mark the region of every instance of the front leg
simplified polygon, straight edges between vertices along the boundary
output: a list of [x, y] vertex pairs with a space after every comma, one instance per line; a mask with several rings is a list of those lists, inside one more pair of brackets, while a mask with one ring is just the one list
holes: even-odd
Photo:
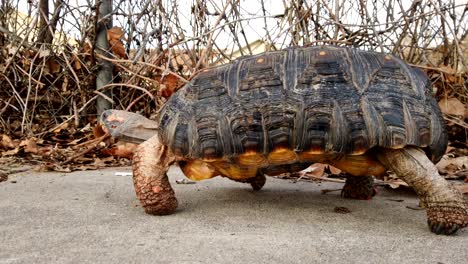
[[176, 210], [178, 203], [173, 190], [166, 174], [170, 165], [174, 162], [174, 158], [169, 149], [161, 143], [157, 134], [140, 145], [135, 152], [133, 158], [133, 180], [136, 193], [146, 213], [156, 215], [165, 215], [173, 213]]
[[434, 164], [430, 161], [422, 150], [412, 147], [408, 147], [403, 149], [386, 149], [379, 152], [378, 158], [386, 167], [394, 172], [400, 178], [409, 184], [416, 192], [420, 198], [423, 205], [427, 207], [428, 224], [431, 231], [437, 234], [445, 234], [447, 235], [455, 233], [458, 229], [468, 226], [468, 204], [464, 200], [461, 193], [448, 183], [444, 178], [440, 176]]

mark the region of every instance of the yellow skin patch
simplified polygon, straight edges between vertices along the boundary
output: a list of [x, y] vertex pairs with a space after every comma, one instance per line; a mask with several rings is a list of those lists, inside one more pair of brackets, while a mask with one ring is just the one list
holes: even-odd
[[203, 160], [192, 160], [188, 161], [182, 166], [182, 170], [186, 176], [193, 180], [202, 180], [211, 178], [220, 175], [236, 180], [244, 180], [255, 177], [259, 169], [271, 166], [290, 164], [297, 162], [326, 163], [338, 168], [354, 176], [379, 176], [386, 172], [385, 167], [375, 158], [368, 154], [358, 155], [324, 154], [318, 154], [314, 152], [301, 152], [297, 153], [291, 150], [285, 149], [278, 149], [268, 154], [267, 157], [259, 153], [253, 152], [248, 152], [238, 156], [230, 160], [221, 159]]

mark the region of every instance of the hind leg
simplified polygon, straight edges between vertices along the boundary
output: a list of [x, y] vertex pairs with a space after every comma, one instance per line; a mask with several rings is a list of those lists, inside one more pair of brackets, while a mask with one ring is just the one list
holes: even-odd
[[166, 173], [169, 168], [170, 164], [174, 162], [174, 158], [166, 146], [162, 145], [157, 135], [151, 138], [140, 145], [135, 152], [133, 158], [133, 180], [136, 193], [146, 213], [157, 215], [165, 215], [173, 213], [176, 210], [178, 203], [173, 190], [170, 184]]
[[346, 173], [346, 182], [341, 192], [342, 197], [351, 199], [368, 200], [377, 194], [377, 192], [373, 185], [374, 185], [374, 178], [369, 175], [378, 176], [386, 172], [386, 168], [371, 154], [368, 153], [363, 155], [346, 155], [337, 157], [328, 161], [329, 164], [341, 170]]
[[389, 169], [396, 173], [398, 177], [408, 183], [416, 192], [420, 198], [422, 203], [427, 207], [427, 219], [430, 230], [437, 234], [445, 234], [447, 235], [455, 233], [458, 229], [468, 226], [468, 204], [463, 198], [461, 193], [459, 192], [444, 179], [440, 176], [436, 167], [427, 157], [423, 151], [417, 148], [409, 147], [402, 149], [386, 149], [379, 152], [378, 159]]
[[342, 190], [341, 195], [343, 198], [363, 200], [369, 200], [378, 193], [374, 187], [374, 178], [371, 176], [355, 176], [348, 174], [346, 176], [346, 182]]
[[254, 191], [258, 191], [262, 189], [266, 182], [266, 176], [259, 170], [258, 169], [256, 176], [252, 178], [248, 179], [248, 181], [246, 182], [250, 183]]
[[259, 170], [258, 170], [255, 177], [244, 179], [238, 179], [228, 178], [237, 182], [248, 183], [253, 187], [251, 188], [255, 191], [258, 191], [262, 189], [262, 188], [266, 182], [266, 178], [264, 174]]

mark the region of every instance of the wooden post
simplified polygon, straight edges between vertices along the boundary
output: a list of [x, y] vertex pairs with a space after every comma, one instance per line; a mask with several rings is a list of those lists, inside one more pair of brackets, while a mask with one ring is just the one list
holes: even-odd
[[[112, 11], [112, 0], [97, 0], [95, 4], [99, 7], [98, 12], [98, 20], [96, 36], [96, 52], [101, 55], [108, 57], [110, 57], [109, 51], [109, 45], [107, 37], [107, 29], [112, 28], [112, 16], [110, 15]], [[112, 82], [113, 76], [113, 66], [111, 62], [98, 58], [97, 61], [99, 67], [96, 78], [96, 90]], [[100, 119], [101, 114], [106, 110], [112, 108], [112, 103], [102, 96], [98, 96], [96, 103], [96, 107], [98, 119]], [[112, 90], [106, 90], [101, 92], [110, 98], [112, 98]], [[109, 16], [105, 19], [102, 19], [107, 16]]]

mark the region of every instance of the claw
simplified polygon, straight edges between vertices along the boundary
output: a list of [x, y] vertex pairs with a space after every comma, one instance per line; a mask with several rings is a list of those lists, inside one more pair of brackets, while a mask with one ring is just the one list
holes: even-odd
[[467, 210], [465, 208], [466, 204], [462, 204], [457, 207], [449, 207], [433, 206], [429, 208], [427, 212], [428, 216], [428, 225], [431, 231], [437, 234], [441, 234], [450, 235], [456, 233], [460, 229], [466, 227], [468, 220]]
[[432, 222], [429, 220], [428, 219], [428, 224], [431, 231], [434, 233], [438, 235], [442, 234], [445, 235], [450, 235], [455, 233], [462, 227], [457, 224], [449, 224]]

